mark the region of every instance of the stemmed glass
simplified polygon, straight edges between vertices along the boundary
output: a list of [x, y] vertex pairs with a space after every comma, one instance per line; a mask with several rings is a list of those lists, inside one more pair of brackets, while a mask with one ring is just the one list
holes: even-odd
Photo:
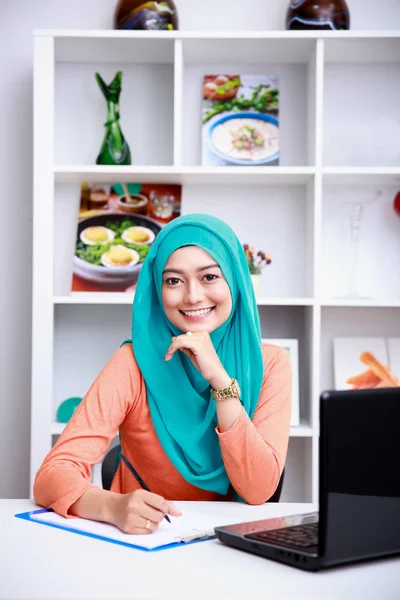
[[383, 190], [376, 190], [371, 194], [370, 188], [365, 188], [357, 187], [356, 189], [348, 190], [346, 194], [346, 198], [342, 203], [346, 210], [348, 220], [350, 229], [350, 258], [349, 265], [348, 288], [347, 293], [336, 298], [347, 299], [357, 299], [364, 300], [371, 299], [371, 297], [360, 295], [357, 290], [357, 274], [359, 241], [363, 215], [367, 206], [371, 205], [374, 202], [381, 196]]

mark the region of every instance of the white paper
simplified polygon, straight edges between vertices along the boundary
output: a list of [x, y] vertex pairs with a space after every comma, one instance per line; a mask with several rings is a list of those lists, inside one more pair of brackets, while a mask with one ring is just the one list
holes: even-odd
[[152, 549], [169, 544], [182, 541], [183, 537], [199, 534], [210, 532], [217, 526], [228, 525], [239, 521], [234, 519], [207, 515], [186, 509], [181, 517], [174, 517], [169, 515], [171, 522], [169, 524], [164, 518], [156, 530], [150, 534], [141, 535], [125, 534], [116, 527], [112, 525], [80, 518], [66, 518], [54, 512], [42, 513], [35, 515], [31, 515], [31, 518], [40, 521], [50, 523], [78, 531], [84, 532], [148, 549]]

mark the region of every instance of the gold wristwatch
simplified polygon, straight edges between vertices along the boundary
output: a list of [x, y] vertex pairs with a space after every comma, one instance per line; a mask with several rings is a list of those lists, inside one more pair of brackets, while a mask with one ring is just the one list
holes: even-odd
[[217, 390], [211, 389], [211, 395], [216, 401], [220, 401], [228, 399], [235, 397], [239, 399], [241, 394], [239, 385], [237, 380], [233, 378], [229, 387], [224, 389]]

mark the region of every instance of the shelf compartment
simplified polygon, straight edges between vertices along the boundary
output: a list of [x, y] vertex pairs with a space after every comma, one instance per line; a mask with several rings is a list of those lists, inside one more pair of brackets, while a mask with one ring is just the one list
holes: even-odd
[[[399, 186], [387, 185], [371, 185], [324, 185], [323, 190], [322, 219], [322, 267], [320, 275], [320, 293], [323, 304], [363, 306], [396, 305], [400, 297], [400, 220], [393, 208], [393, 201]], [[382, 192], [381, 196], [363, 208], [359, 236], [357, 262], [355, 275], [357, 291], [361, 298], [349, 299], [343, 297], [348, 292], [351, 266], [351, 243], [349, 209], [345, 202], [351, 200], [367, 201], [377, 197], [378, 191]]]
[[268, 339], [273, 343], [273, 339], [298, 339], [299, 367], [299, 407], [300, 423], [307, 423], [309, 426], [312, 422], [312, 405], [311, 401], [312, 389], [312, 364], [310, 360], [313, 341], [313, 330], [312, 319], [314, 308], [310, 306], [291, 306], [268, 305], [259, 308], [259, 312], [262, 332], [262, 337]]
[[312, 439], [307, 437], [291, 437], [289, 441], [289, 445], [285, 467], [285, 475], [280, 502], [312, 502]]
[[313, 228], [313, 185], [304, 186], [290, 185], [285, 186], [263, 185], [244, 186], [237, 184], [224, 187], [186, 185], [183, 189], [182, 211], [186, 214], [196, 212], [201, 208], [201, 212], [213, 215], [227, 222], [234, 230], [242, 243], [248, 243], [272, 255], [272, 263], [263, 270], [260, 296], [296, 298], [312, 297], [313, 287], [313, 248], [311, 244]]
[[[322, 307], [321, 312], [321, 389], [334, 389], [333, 339], [337, 337], [400, 337], [400, 312], [398, 307], [388, 307], [384, 308], [370, 307]], [[360, 372], [365, 369], [360, 361]]]
[[[324, 70], [324, 125], [323, 129], [324, 141], [323, 163], [328, 166], [379, 167], [399, 166], [400, 160], [400, 117], [398, 108], [400, 92], [400, 39], [386, 40], [375, 39], [359, 41], [343, 39], [343, 43], [325, 41], [325, 55], [327, 59]], [[364, 55], [367, 62], [357, 62], [357, 50]], [[340, 57], [347, 52], [350, 62], [343, 62]], [[386, 53], [381, 51], [384, 46]], [[376, 57], [376, 62], [371, 59]]]
[[95, 79], [95, 71], [99, 73], [108, 84], [118, 70], [122, 70], [123, 74], [120, 102], [121, 126], [123, 134], [129, 145], [133, 164], [140, 165], [173, 165], [174, 81], [174, 64], [155, 64], [142, 62], [133, 64], [107, 63], [98, 60], [93, 63], [56, 63], [55, 76], [55, 162], [63, 164], [95, 164], [103, 140], [106, 117], [106, 103]]
[[231, 73], [278, 76], [279, 82], [280, 102], [279, 115], [280, 165], [285, 166], [313, 165], [315, 161], [314, 134], [314, 113], [316, 88], [315, 81], [315, 60], [317, 44], [315, 40], [303, 39], [284, 40], [280, 39], [211, 39], [206, 41], [199, 39], [182, 40], [183, 53], [182, 114], [182, 137], [181, 141], [183, 161], [184, 165], [201, 165], [202, 126], [203, 76], [207, 74], [233, 74]]
[[251, 186], [263, 183], [272, 183], [276, 185], [302, 185], [311, 181], [315, 174], [315, 167], [232, 167], [201, 167], [143, 166], [134, 165], [121, 167], [106, 166], [58, 164], [54, 169], [55, 182], [60, 183], [80, 183], [85, 180], [94, 183], [136, 182], [141, 183], [166, 183], [204, 185], [210, 184], [219, 185], [243, 184]]

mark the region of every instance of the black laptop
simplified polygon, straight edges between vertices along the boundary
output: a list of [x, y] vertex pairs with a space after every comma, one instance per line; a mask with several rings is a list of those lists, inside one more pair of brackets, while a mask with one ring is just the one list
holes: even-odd
[[400, 554], [400, 388], [386, 388], [348, 391], [328, 391], [321, 394], [320, 401], [319, 478], [319, 513], [313, 513], [219, 527], [215, 529], [217, 538], [227, 545], [306, 570], [314, 571], [329, 567], [363, 560]]

